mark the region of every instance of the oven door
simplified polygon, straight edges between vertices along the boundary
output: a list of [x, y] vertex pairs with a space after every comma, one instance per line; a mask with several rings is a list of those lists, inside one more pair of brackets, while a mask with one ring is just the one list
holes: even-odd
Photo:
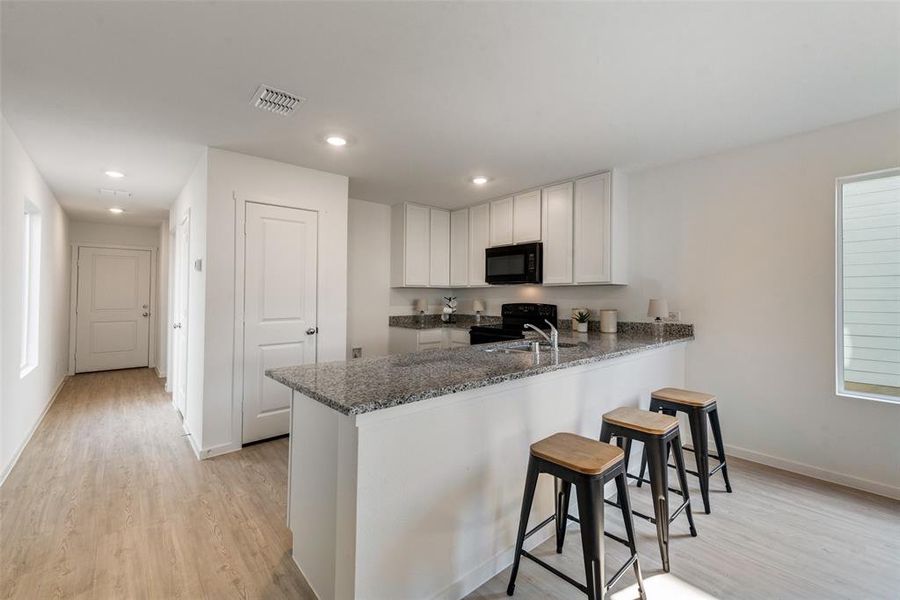
[[488, 284], [499, 285], [542, 283], [542, 243], [530, 243], [518, 245], [487, 248], [485, 252], [486, 259], [485, 272], [485, 280]]

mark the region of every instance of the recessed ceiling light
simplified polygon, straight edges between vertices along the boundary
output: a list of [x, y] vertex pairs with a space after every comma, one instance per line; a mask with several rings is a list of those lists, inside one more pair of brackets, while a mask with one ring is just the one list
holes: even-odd
[[110, 213], [117, 214], [121, 214], [125, 212], [123, 208], [113, 207], [108, 209]]
[[488, 182], [488, 178], [484, 176], [477, 176], [472, 178], [472, 183], [478, 185], [483, 185], [487, 183]]
[[118, 171], [112, 170], [107, 170], [109, 171], [105, 171], [105, 173], [108, 177], [112, 178], [117, 179], [123, 178], [125, 176], [124, 173]]
[[330, 135], [324, 139], [328, 144], [339, 147], [347, 145], [347, 140], [345, 137], [337, 135]]

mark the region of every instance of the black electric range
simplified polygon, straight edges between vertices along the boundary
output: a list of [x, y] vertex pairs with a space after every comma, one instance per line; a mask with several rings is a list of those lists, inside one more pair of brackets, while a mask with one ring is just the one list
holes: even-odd
[[502, 305], [501, 311], [502, 323], [497, 325], [476, 326], [470, 327], [470, 345], [520, 339], [524, 339], [524, 326], [529, 323], [545, 330], [549, 330], [549, 326], [545, 320], [557, 326], [557, 305], [530, 303], [509, 303]]

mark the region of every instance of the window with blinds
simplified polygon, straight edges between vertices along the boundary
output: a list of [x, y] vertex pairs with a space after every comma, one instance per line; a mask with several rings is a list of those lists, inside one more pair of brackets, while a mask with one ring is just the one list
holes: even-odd
[[900, 168], [887, 171], [839, 179], [837, 183], [837, 340], [837, 390], [839, 394], [900, 402]]

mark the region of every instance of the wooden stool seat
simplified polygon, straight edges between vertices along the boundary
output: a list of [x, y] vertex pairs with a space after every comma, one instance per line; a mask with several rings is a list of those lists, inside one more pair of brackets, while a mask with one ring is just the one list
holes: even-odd
[[707, 406], [716, 402], [716, 396], [711, 394], [669, 387], [656, 390], [651, 394], [651, 398], [690, 406], [703, 407]]
[[622, 448], [570, 433], [557, 433], [531, 445], [531, 454], [539, 458], [585, 475], [600, 475], [625, 460]]
[[678, 427], [678, 419], [661, 413], [626, 407], [620, 407], [603, 415], [603, 421], [626, 428], [635, 430], [654, 435], [663, 435], [673, 429]]

